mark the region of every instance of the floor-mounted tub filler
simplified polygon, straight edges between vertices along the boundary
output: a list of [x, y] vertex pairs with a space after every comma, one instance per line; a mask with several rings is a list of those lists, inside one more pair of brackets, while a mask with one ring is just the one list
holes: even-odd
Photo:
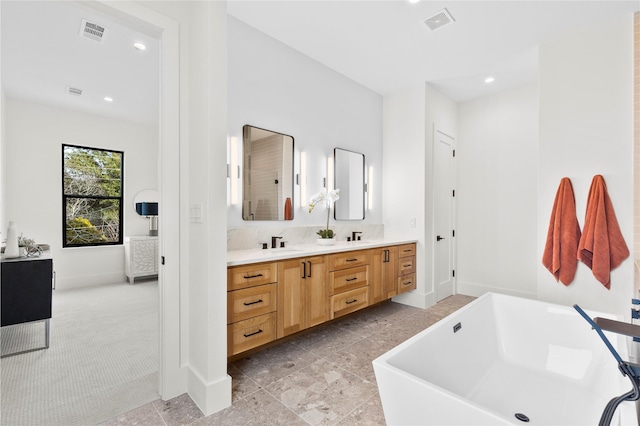
[[[602, 340], [574, 308], [494, 293], [488, 293], [374, 360], [373, 365], [387, 425], [597, 425], [609, 401], [631, 390], [630, 380], [619, 372], [618, 363]], [[638, 425], [634, 402], [626, 401], [617, 406], [611, 425]], [[622, 359], [627, 359], [627, 337], [615, 333], [603, 332]], [[587, 315], [615, 319], [612, 315], [589, 311]]]

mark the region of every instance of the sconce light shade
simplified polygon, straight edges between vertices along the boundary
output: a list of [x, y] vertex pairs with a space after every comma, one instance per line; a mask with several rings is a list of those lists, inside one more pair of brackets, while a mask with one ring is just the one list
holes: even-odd
[[332, 191], [334, 188], [334, 161], [333, 157], [328, 157], [327, 160], [327, 171], [326, 184], [327, 192]]
[[238, 204], [238, 188], [240, 173], [239, 167], [238, 144], [238, 138], [234, 136], [230, 138], [230, 189], [230, 202], [233, 206]]
[[300, 203], [301, 207], [307, 207], [307, 171], [306, 152], [302, 151], [300, 154]]
[[373, 166], [370, 166], [368, 170], [368, 175], [367, 190], [368, 208], [369, 210], [373, 210], [373, 174], [374, 174], [373, 170]]
[[136, 204], [136, 211], [139, 215], [144, 216], [158, 216], [158, 202], [140, 202]]

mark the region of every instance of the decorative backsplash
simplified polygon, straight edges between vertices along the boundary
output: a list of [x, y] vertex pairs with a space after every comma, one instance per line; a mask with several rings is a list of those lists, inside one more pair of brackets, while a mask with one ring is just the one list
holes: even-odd
[[[271, 237], [275, 236], [283, 238], [278, 241], [284, 241], [286, 245], [309, 244], [314, 243], [318, 237], [316, 232], [323, 227], [316, 225], [312, 226], [296, 227], [266, 227], [232, 228], [228, 229], [227, 234], [227, 251], [260, 248], [262, 243], [268, 243], [270, 248], [271, 241]], [[352, 235], [352, 232], [362, 232], [361, 236], [362, 240], [380, 240], [384, 238], [384, 225], [346, 224], [345, 225], [332, 223], [330, 228], [334, 230], [337, 240], [342, 241], [346, 241], [347, 237]]]

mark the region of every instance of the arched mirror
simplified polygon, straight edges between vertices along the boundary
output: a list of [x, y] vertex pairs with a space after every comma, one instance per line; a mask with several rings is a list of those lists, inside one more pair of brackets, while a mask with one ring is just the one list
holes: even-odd
[[334, 148], [334, 184], [336, 189], [340, 189], [340, 199], [335, 203], [334, 216], [335, 220], [363, 220], [365, 215], [365, 155], [360, 153], [338, 148]]
[[293, 220], [294, 156], [294, 140], [291, 136], [247, 125], [243, 129], [243, 198], [242, 215], [244, 220], [251, 221], [268, 221]]

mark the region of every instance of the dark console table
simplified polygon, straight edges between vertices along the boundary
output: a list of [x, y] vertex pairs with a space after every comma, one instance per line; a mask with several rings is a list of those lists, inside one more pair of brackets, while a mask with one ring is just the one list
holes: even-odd
[[51, 256], [44, 252], [40, 257], [24, 257], [12, 259], [2, 259], [0, 263], [1, 283], [1, 327], [31, 322], [45, 321], [45, 346], [9, 354], [3, 356], [15, 355], [36, 350], [49, 348], [49, 337], [50, 319], [52, 315], [52, 292], [53, 262]]

